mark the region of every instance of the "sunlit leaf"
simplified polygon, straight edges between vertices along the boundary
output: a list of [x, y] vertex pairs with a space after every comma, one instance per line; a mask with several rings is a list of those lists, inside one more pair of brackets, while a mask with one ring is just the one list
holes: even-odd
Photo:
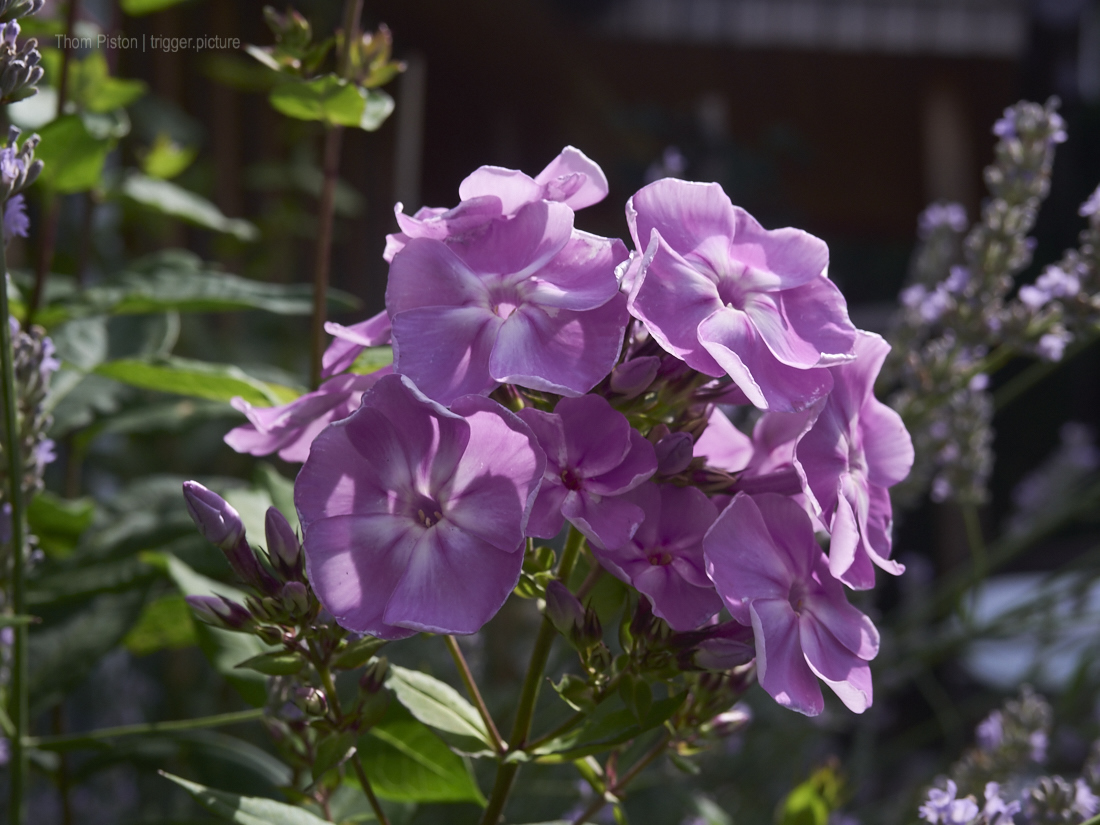
[[98, 185], [107, 156], [112, 147], [112, 141], [95, 137], [90, 134], [79, 115], [65, 115], [40, 129], [41, 142], [36, 151], [36, 157], [45, 163], [40, 179], [45, 186], [59, 193], [70, 193], [90, 190]]
[[216, 364], [172, 357], [155, 361], [128, 359], [106, 362], [94, 368], [96, 373], [139, 388], [219, 401], [228, 401], [237, 395], [256, 406], [273, 406], [287, 403], [298, 396], [297, 390], [268, 384], [248, 375], [234, 365]]
[[243, 219], [227, 217], [210, 201], [171, 182], [132, 171], [123, 178], [118, 191], [128, 199], [162, 213], [201, 227], [231, 235], [243, 241], [253, 241], [259, 239], [259, 230], [251, 223]]
[[407, 708], [415, 718], [432, 728], [446, 741], [458, 750], [473, 754], [493, 754], [492, 744], [486, 726], [475, 708], [452, 687], [423, 672], [408, 669], [392, 664], [387, 675], [386, 686], [393, 691], [398, 701]]
[[326, 825], [326, 821], [317, 817], [303, 809], [265, 798], [246, 797], [212, 789], [162, 771], [161, 775], [182, 787], [207, 809], [219, 816], [238, 825]]

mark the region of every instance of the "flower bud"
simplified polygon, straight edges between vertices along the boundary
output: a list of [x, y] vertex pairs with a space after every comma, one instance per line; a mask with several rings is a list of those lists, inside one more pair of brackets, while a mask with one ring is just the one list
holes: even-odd
[[572, 642], [584, 626], [585, 618], [585, 609], [572, 593], [560, 581], [554, 580], [546, 586], [546, 597], [545, 614], [555, 628]]
[[659, 440], [655, 446], [658, 465], [657, 474], [666, 476], [675, 475], [687, 469], [692, 461], [694, 444], [691, 435], [685, 432], [674, 432]]
[[302, 569], [301, 543], [285, 517], [276, 507], [269, 507], [265, 517], [265, 533], [269, 557], [276, 571], [288, 579], [297, 579], [301, 577]]
[[370, 694], [374, 694], [380, 691], [384, 685], [389, 666], [388, 660], [385, 656], [377, 658], [368, 665], [365, 670], [359, 681], [360, 688], [365, 692]]
[[306, 686], [301, 686], [295, 690], [293, 699], [294, 703], [306, 713], [313, 716], [319, 716], [324, 715], [327, 711], [327, 700], [323, 692], [315, 688]]
[[289, 614], [299, 616], [307, 614], [310, 608], [309, 594], [305, 585], [299, 582], [289, 582], [283, 586], [282, 595], [282, 603]]
[[188, 481], [183, 484], [184, 499], [189, 513], [204, 538], [228, 554], [245, 536], [245, 528], [238, 512], [217, 494], [195, 481]]
[[279, 628], [268, 625], [257, 627], [255, 633], [260, 639], [267, 644], [272, 646], [280, 644], [284, 642], [284, 637], [283, 633]]
[[732, 621], [701, 632], [703, 638], [694, 646], [680, 655], [681, 665], [686, 668], [693, 668], [711, 671], [728, 671], [752, 661], [756, 657], [753, 629]]
[[637, 397], [648, 389], [656, 377], [660, 364], [660, 358], [653, 356], [643, 356], [626, 361], [616, 366], [610, 374], [610, 387], [612, 391], [623, 395], [628, 399]]
[[233, 630], [241, 630], [252, 622], [252, 616], [244, 607], [231, 600], [221, 596], [209, 595], [211, 596], [188, 596], [184, 599], [192, 609], [199, 620], [216, 627]]
[[742, 703], [739, 703], [732, 708], [714, 717], [708, 724], [711, 733], [718, 737], [727, 737], [745, 728], [752, 720], [752, 712], [750, 708]]

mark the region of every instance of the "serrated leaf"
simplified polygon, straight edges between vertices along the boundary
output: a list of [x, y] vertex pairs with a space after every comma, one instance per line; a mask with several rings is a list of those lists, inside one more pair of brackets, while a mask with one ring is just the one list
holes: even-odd
[[303, 120], [324, 122], [328, 125], [359, 127], [366, 116], [367, 99], [354, 84], [330, 74], [309, 80], [295, 79], [279, 84], [270, 92], [269, 101], [276, 110], [287, 116]]
[[95, 367], [95, 373], [140, 388], [217, 401], [228, 401], [237, 395], [256, 406], [274, 406], [287, 403], [299, 395], [294, 389], [270, 384], [251, 377], [234, 365], [224, 365], [173, 357], [152, 361], [125, 359], [106, 362]]
[[359, 738], [359, 753], [365, 769], [378, 796], [394, 801], [415, 802], [473, 802], [484, 806], [485, 800], [473, 777], [468, 764], [454, 752], [426, 726], [414, 718], [399, 703], [391, 702], [384, 719]]
[[301, 671], [305, 664], [301, 657], [291, 653], [273, 652], [258, 655], [244, 661], [235, 666], [238, 669], [250, 669], [266, 675], [292, 675]]
[[644, 721], [639, 722], [632, 711], [615, 697], [604, 701], [586, 721], [577, 728], [544, 744], [532, 752], [535, 756], [545, 757], [539, 761], [569, 761], [609, 750], [663, 724], [682, 704], [686, 694], [681, 694], [653, 703]]
[[41, 128], [40, 133], [41, 141], [36, 150], [36, 157], [45, 163], [40, 179], [45, 186], [56, 192], [64, 194], [90, 190], [99, 183], [106, 158], [112, 147], [112, 141], [94, 137], [87, 129], [79, 115], [66, 115]]
[[161, 775], [185, 789], [189, 793], [201, 804], [213, 813], [239, 825], [326, 825], [326, 821], [317, 817], [303, 809], [268, 799], [242, 796], [212, 789], [162, 771]]
[[488, 732], [483, 721], [475, 708], [452, 687], [424, 673], [393, 665], [389, 669], [385, 685], [394, 692], [398, 701], [410, 711], [415, 718], [437, 731], [443, 739], [459, 751], [475, 755], [490, 755], [494, 753]]
[[259, 237], [259, 231], [255, 225], [246, 220], [228, 217], [212, 202], [167, 180], [151, 177], [132, 170], [123, 179], [119, 186], [119, 192], [130, 200], [161, 213], [213, 231], [232, 235], [242, 241], [256, 241]]

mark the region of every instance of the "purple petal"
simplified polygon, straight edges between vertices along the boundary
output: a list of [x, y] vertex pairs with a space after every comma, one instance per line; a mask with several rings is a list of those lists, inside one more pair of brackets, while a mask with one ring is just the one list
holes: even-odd
[[815, 674], [828, 684], [847, 707], [855, 713], [862, 713], [871, 705], [873, 697], [870, 669], [865, 660], [855, 655], [833, 637], [831, 633], [812, 616], [802, 614], [799, 624], [801, 645], [805, 655], [805, 660]]
[[715, 406], [711, 410], [706, 428], [696, 441], [694, 447], [694, 455], [705, 458], [707, 466], [731, 472], [739, 472], [747, 466], [753, 454], [753, 440], [737, 429], [719, 407]]
[[858, 332], [849, 319], [845, 299], [838, 287], [825, 276], [814, 279], [799, 287], [785, 290], [779, 295], [783, 316], [790, 324], [793, 335], [810, 344], [821, 355], [816, 364], [825, 365], [849, 362], [856, 357], [853, 350]]
[[553, 480], [545, 479], [540, 488], [527, 523], [527, 535], [531, 537], [544, 538], [554, 538], [561, 530], [566, 519], [562, 513], [562, 506], [569, 492], [560, 482], [560, 477], [555, 484]]
[[861, 410], [859, 423], [862, 436], [862, 444], [867, 463], [867, 478], [870, 484], [885, 488], [898, 483], [908, 476], [914, 462], [914, 450], [911, 438], [899, 414], [888, 406], [871, 397]]
[[483, 275], [491, 274], [517, 280], [534, 274], [545, 267], [552, 258], [564, 249], [573, 232], [573, 211], [563, 204], [544, 201], [538, 201], [524, 206], [509, 220], [496, 220], [488, 225], [484, 233], [468, 243], [452, 247], [471, 271]]
[[489, 362], [502, 322], [497, 316], [479, 307], [427, 307], [402, 312], [394, 316], [394, 368], [396, 372], [409, 376], [425, 394], [443, 404], [448, 404], [461, 395], [472, 394], [488, 394], [498, 385], [489, 373]]
[[485, 196], [493, 196], [500, 199], [502, 215], [511, 215], [525, 205], [540, 200], [543, 192], [543, 186], [522, 172], [495, 166], [482, 166], [463, 180], [459, 187], [459, 195], [462, 201]]
[[804, 409], [829, 392], [834, 381], [828, 369], [796, 369], [780, 363], [770, 352], [745, 314], [735, 309], [722, 308], [699, 324], [697, 336], [711, 356], [745, 393], [751, 402], [760, 408], [789, 412], [796, 412]]
[[620, 290], [615, 274], [615, 267], [629, 257], [624, 244], [617, 239], [609, 239], [574, 230], [570, 239], [563, 249], [523, 285], [523, 294], [525, 301], [544, 307], [554, 307], [572, 310], [591, 310], [603, 305]]
[[545, 470], [545, 456], [530, 428], [520, 418], [492, 400], [478, 396], [465, 396], [452, 403], [451, 411], [463, 417], [469, 426], [469, 440], [449, 485], [439, 490], [447, 519], [468, 533], [506, 552], [515, 552], [523, 547], [526, 525]]
[[623, 296], [617, 294], [603, 306], [586, 312], [553, 309], [553, 315], [534, 306], [523, 306], [513, 313], [501, 326], [489, 363], [489, 372], [496, 381], [569, 396], [585, 393], [606, 377], [618, 359], [628, 318]]
[[[552, 200], [563, 200], [571, 209], [578, 210], [603, 200], [609, 192], [609, 185], [601, 168], [580, 151], [571, 146], [566, 146], [559, 155], [536, 176], [535, 182], [542, 185], [545, 191], [543, 197]], [[561, 198], [556, 195], [569, 191], [568, 197]], [[580, 181], [576, 180], [580, 176], [584, 176]]]
[[399, 520], [385, 516], [343, 516], [323, 519], [307, 527], [303, 540], [309, 580], [322, 605], [346, 628], [388, 639], [397, 639], [412, 635], [413, 631], [391, 625], [383, 620], [384, 609], [400, 579], [412, 550], [425, 531], [412, 520]]
[[559, 401], [553, 414], [560, 418], [566, 452], [565, 461], [559, 466], [572, 468], [579, 471], [585, 478], [597, 476], [612, 470], [620, 465], [633, 448], [632, 429], [624, 415], [613, 409], [608, 401], [601, 396], [586, 395], [575, 398], [565, 398]]
[[643, 249], [648, 243], [652, 232], [655, 228], [671, 247], [682, 255], [688, 255], [710, 238], [732, 239], [736, 233], [737, 217], [730, 199], [718, 184], [689, 182], [667, 178], [650, 184], [638, 191], [626, 204], [627, 219], [636, 248]]
[[387, 310], [384, 310], [371, 318], [349, 327], [331, 322], [325, 323], [325, 331], [336, 338], [326, 350], [322, 359], [323, 369], [322, 376], [327, 377], [341, 373], [348, 369], [365, 348], [383, 345], [389, 342], [392, 328]]
[[771, 353], [781, 363], [802, 369], [807, 369], [818, 365], [822, 353], [810, 343], [804, 340], [795, 333], [785, 311], [782, 299], [786, 293], [759, 293], [750, 293], [745, 299], [744, 312]]
[[632, 578], [632, 583], [637, 590], [649, 598], [654, 614], [663, 619], [676, 631], [689, 631], [702, 626], [722, 610], [722, 601], [712, 586], [699, 587], [682, 576], [670, 565], [648, 565]]
[[615, 549], [628, 542], [645, 517], [644, 511], [636, 505], [618, 497], [600, 497], [574, 492], [566, 496], [561, 508], [563, 515], [588, 538], [603, 548]]
[[585, 489], [602, 496], [617, 495], [633, 489], [654, 475], [657, 469], [656, 452], [652, 444], [643, 437], [636, 429], [629, 430], [630, 448], [619, 465], [600, 475], [588, 477], [585, 482]]
[[501, 551], [488, 542], [468, 533], [445, 518], [434, 526], [424, 531], [424, 540], [418, 543], [409, 555], [406, 568], [385, 608], [384, 620], [389, 624], [427, 632], [465, 635], [476, 632], [499, 610], [518, 582], [523, 557], [522, 553]]
[[737, 231], [731, 249], [732, 258], [750, 264], [750, 271], [745, 278], [755, 288], [772, 290], [793, 288], [812, 281], [821, 276], [828, 266], [829, 258], [828, 248], [822, 240], [799, 229], [785, 228], [766, 230], [749, 214], [738, 207], [734, 207], [737, 218]]
[[488, 291], [481, 279], [442, 241], [414, 237], [394, 258], [390, 266], [386, 295], [386, 306], [391, 319], [405, 311], [422, 307], [489, 306]]
[[869, 618], [848, 602], [843, 588], [839, 582], [830, 575], [823, 556], [817, 563], [815, 572], [821, 587], [806, 593], [804, 600], [805, 606], [802, 612], [804, 616], [810, 616], [830, 633], [833, 640], [852, 654], [868, 662], [878, 654], [880, 640], [879, 633]]
[[785, 599], [757, 599], [750, 604], [750, 612], [757, 650], [757, 672], [761, 686], [781, 705], [809, 716], [819, 715], [825, 706], [822, 693], [803, 652], [797, 615]]

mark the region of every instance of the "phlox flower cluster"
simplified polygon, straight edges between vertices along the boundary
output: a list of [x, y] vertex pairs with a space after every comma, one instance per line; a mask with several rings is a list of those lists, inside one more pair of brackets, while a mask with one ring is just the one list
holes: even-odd
[[[896, 575], [904, 569], [891, 558], [891, 487], [907, 477], [914, 449], [899, 415], [874, 397], [873, 384], [890, 348], [881, 338], [852, 326], [843, 296], [827, 275], [829, 252], [823, 241], [799, 229], [765, 229], [714, 184], [662, 179], [644, 186], [625, 206], [632, 247], [576, 228], [575, 213], [609, 193], [602, 170], [570, 146], [537, 175], [484, 166], [461, 183], [457, 207], [396, 214], [401, 232], [389, 236], [385, 254], [390, 267], [385, 312], [352, 326], [328, 325], [334, 340], [324, 359], [325, 384], [285, 407], [261, 410], [239, 405], [250, 420], [226, 438], [239, 451], [305, 461], [294, 490], [309, 580], [324, 607], [346, 628], [391, 640], [416, 632], [472, 634], [494, 615], [519, 581], [528, 539], [552, 539], [567, 526], [583, 535], [596, 563], [633, 588], [670, 630], [699, 635], [695, 660], [725, 670], [754, 658], [759, 682], [780, 704], [812, 716], [823, 710], [822, 680], [856, 713], [873, 702], [869, 663], [880, 642], [871, 620], [848, 602], [847, 591], [873, 588], [877, 569]], [[393, 368], [358, 376], [354, 364], [364, 349], [388, 343], [393, 346]], [[727, 413], [737, 406], [753, 408], [751, 433], [735, 427]], [[832, 537], [827, 553], [818, 542], [820, 532]]]

